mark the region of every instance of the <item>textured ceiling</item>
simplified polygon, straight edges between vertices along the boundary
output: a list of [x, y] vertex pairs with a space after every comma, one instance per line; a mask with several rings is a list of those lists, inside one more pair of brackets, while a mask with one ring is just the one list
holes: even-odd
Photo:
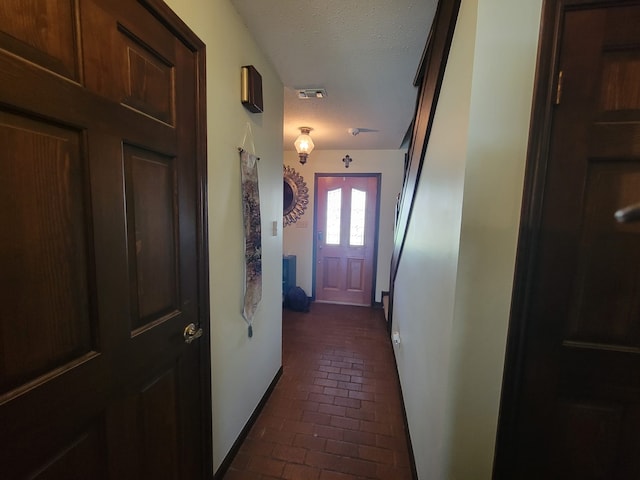
[[[314, 128], [311, 134], [317, 149], [395, 149], [400, 147], [414, 112], [417, 91], [413, 81], [435, 12], [437, 0], [231, 0], [250, 31], [279, 74], [284, 86], [284, 149], [293, 149], [293, 142], [301, 125]], [[327, 89], [327, 98], [300, 100], [297, 96], [297, 89], [319, 87]], [[347, 132], [349, 128], [359, 128], [362, 132], [355, 137]]]

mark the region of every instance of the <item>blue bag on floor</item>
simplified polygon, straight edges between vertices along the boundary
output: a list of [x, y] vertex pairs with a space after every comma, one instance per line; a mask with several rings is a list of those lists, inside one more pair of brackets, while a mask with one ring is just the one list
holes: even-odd
[[310, 300], [305, 291], [301, 287], [297, 286], [295, 287], [291, 287], [285, 296], [285, 301], [284, 303], [285, 307], [291, 310], [299, 312], [308, 312], [309, 310]]

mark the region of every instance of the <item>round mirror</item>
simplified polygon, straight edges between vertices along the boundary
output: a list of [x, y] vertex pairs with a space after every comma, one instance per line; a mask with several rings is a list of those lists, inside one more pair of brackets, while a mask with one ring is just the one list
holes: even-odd
[[308, 204], [308, 189], [302, 177], [291, 167], [285, 165], [283, 175], [283, 225], [286, 226], [296, 222], [304, 213]]
[[289, 180], [285, 178], [283, 184], [283, 215], [285, 216], [292, 211], [295, 206], [296, 202], [296, 196], [294, 192], [295, 185], [292, 185]]

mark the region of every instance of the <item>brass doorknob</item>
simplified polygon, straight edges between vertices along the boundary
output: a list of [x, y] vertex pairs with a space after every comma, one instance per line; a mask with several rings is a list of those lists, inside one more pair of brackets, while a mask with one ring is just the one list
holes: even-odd
[[186, 343], [189, 344], [194, 340], [202, 336], [203, 332], [202, 328], [197, 328], [194, 323], [191, 323], [185, 327], [183, 334]]

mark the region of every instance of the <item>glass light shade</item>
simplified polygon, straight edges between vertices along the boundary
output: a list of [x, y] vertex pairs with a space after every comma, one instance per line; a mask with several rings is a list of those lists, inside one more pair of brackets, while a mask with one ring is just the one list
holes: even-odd
[[307, 158], [314, 148], [314, 144], [310, 136], [309, 137], [310, 128], [304, 127], [300, 127], [301, 133], [294, 142], [294, 146], [296, 150], [299, 155], [300, 161], [302, 164], [306, 163]]

